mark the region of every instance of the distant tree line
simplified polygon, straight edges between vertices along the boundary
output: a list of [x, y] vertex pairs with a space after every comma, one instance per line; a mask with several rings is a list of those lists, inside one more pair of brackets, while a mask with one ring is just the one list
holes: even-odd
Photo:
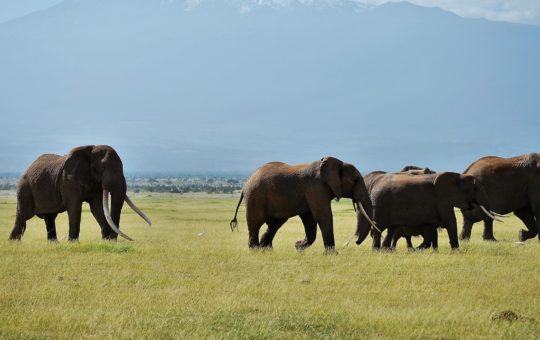
[[16, 190], [16, 184], [10, 183], [0, 183], [0, 190]]
[[[189, 177], [151, 178], [139, 177], [127, 177], [128, 190], [136, 192], [183, 193], [222, 193], [229, 194], [242, 189], [245, 179], [240, 177], [202, 177], [193, 176]], [[12, 177], [0, 177], [0, 190], [16, 190], [18, 178], [14, 176]]]
[[242, 178], [218, 177], [185, 177], [181, 178], [128, 178], [127, 182], [129, 190], [137, 192], [183, 193], [221, 193], [230, 194], [241, 189], [245, 180]]

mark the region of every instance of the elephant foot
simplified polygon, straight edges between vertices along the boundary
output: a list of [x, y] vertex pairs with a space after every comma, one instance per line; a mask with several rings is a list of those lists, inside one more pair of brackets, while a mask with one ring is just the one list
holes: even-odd
[[495, 237], [491, 235], [492, 236], [483, 237], [484, 242], [485, 241], [492, 242], [498, 242], [497, 238], [496, 240]]
[[519, 232], [519, 240], [522, 242], [524, 242], [529, 239], [535, 237], [537, 233], [529, 231], [530, 230], [521, 229]]
[[50, 238], [46, 240], [50, 243], [58, 244], [60, 242], [55, 238]]
[[295, 248], [299, 251], [305, 250], [307, 248], [311, 245], [308, 241], [304, 239], [305, 240], [300, 240], [295, 242]]
[[71, 243], [79, 243], [79, 239], [77, 238], [70, 238], [67, 240]]
[[12, 241], [20, 241], [22, 237], [22, 233], [19, 233], [16, 231], [9, 233], [9, 240]]
[[336, 251], [335, 247], [326, 247], [325, 250], [324, 254], [327, 255], [337, 255], [339, 254], [337, 250]]
[[382, 248], [380, 248], [381, 251], [386, 252], [392, 252], [396, 249], [389, 246], [382, 246]]
[[431, 245], [430, 243], [426, 243], [424, 242], [420, 244], [416, 249], [422, 250], [427, 249], [428, 249], [432, 246]]
[[470, 239], [470, 235], [465, 235], [461, 234], [459, 237], [460, 240], [465, 241], [469, 241]]
[[263, 238], [263, 239], [260, 243], [260, 247], [265, 248], [271, 248], [273, 247], [272, 242], [268, 240]]

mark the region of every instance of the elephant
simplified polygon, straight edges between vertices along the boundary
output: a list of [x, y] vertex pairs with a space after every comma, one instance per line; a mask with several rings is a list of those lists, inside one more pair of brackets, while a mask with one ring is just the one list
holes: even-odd
[[432, 174], [436, 173], [436, 172], [427, 167], [425, 168], [420, 167], [413, 165], [408, 165], [401, 169], [400, 172], [406, 172], [410, 174]]
[[[45, 220], [48, 241], [57, 241], [55, 220], [58, 214], [67, 211], [69, 222], [69, 241], [75, 241], [79, 238], [82, 202], [89, 203], [92, 214], [100, 226], [103, 239], [116, 240], [118, 235], [130, 240], [134, 240], [119, 230], [121, 212], [124, 201], [151, 226], [151, 221], [131, 200], [126, 194], [127, 187], [121, 159], [112, 147], [104, 145], [88, 145], [74, 148], [65, 156], [50, 154], [43, 154], [35, 160], [20, 178], [17, 187], [17, 203], [15, 223], [10, 235], [9, 240], [21, 240], [26, 228], [26, 221], [35, 216]], [[111, 210], [109, 210], [109, 192], [112, 198]]]
[[[391, 244], [390, 248], [395, 248], [398, 240], [402, 237], [406, 238], [408, 249], [414, 249], [411, 237], [414, 236], [423, 236], [423, 241], [418, 248], [423, 249], [429, 248], [433, 245], [435, 250], [438, 246], [437, 241], [438, 243], [437, 234], [432, 231], [438, 227], [436, 226], [424, 225], [426, 226], [406, 227], [403, 226], [399, 227], [389, 227], [384, 243], [386, 245]], [[425, 166], [425, 168], [414, 165], [407, 165], [400, 170], [401, 173], [406, 173], [411, 175], [434, 174], [435, 172]], [[370, 188], [373, 181], [377, 176], [379, 174], [386, 174], [386, 172], [380, 171], [376, 171], [369, 174], [364, 178], [367, 186]]]
[[[317, 224], [320, 229], [326, 251], [335, 251], [335, 243], [333, 229], [333, 216], [331, 208], [331, 200], [343, 197], [352, 199], [353, 205], [357, 211], [357, 217], [363, 215], [367, 221], [371, 221], [372, 205], [362, 176], [355, 166], [333, 157], [326, 157], [308, 164], [290, 165], [280, 162], [270, 162], [257, 169], [244, 184], [240, 198], [237, 205], [234, 217], [230, 222], [231, 230], [237, 228], [238, 223], [237, 218], [238, 210], [243, 199], [246, 198], [246, 218], [248, 226], [250, 248], [272, 248], [273, 238], [281, 226], [290, 218], [296, 216], [300, 217], [305, 229], [305, 239], [296, 242], [295, 247], [299, 250], [305, 249], [312, 245], [316, 238]], [[259, 241], [259, 231], [264, 222], [269, 227]]]
[[418, 249], [427, 249], [431, 247], [436, 250], [438, 249], [438, 245], [437, 226], [431, 225], [420, 225], [422, 226], [408, 227], [392, 227], [388, 228], [388, 232], [382, 245], [387, 245], [391, 242], [390, 248], [395, 249], [398, 240], [402, 237], [406, 239], [407, 243], [407, 247], [410, 251], [414, 249], [412, 242], [412, 236], [422, 236], [424, 240], [418, 247]]
[[[540, 153], [530, 153], [510, 158], [491, 156], [481, 158], [474, 162], [464, 171], [465, 175], [472, 176], [484, 187], [488, 195], [489, 203], [495, 217], [504, 217], [504, 215], [512, 212], [523, 222], [527, 229], [520, 229], [518, 236], [519, 240], [523, 242], [538, 235], [540, 224]], [[462, 210], [464, 224], [460, 236], [462, 240], [470, 239], [473, 224], [480, 221], [484, 222], [483, 240], [496, 241], [493, 232], [493, 219], [483, 211], [479, 206], [472, 210]]]
[[[373, 232], [373, 248], [379, 250], [382, 231], [387, 228], [429, 226], [442, 226], [447, 229], [451, 248], [455, 249], [459, 248], [456, 221], [453, 208], [472, 209], [474, 204], [487, 206], [487, 198], [485, 192], [472, 176], [467, 176], [452, 172], [446, 172], [431, 174], [410, 174], [406, 172], [396, 173], [387, 173], [379, 171], [368, 174], [364, 179], [373, 205], [373, 221], [378, 226]], [[357, 244], [361, 244], [370, 232], [369, 222], [359, 217], [356, 233]], [[390, 247], [389, 240], [383, 246]]]

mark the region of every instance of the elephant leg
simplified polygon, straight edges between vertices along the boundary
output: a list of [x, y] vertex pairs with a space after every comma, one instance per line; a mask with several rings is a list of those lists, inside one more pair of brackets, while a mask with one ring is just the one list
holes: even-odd
[[406, 242], [407, 242], [407, 246], [408, 250], [413, 250], [414, 248], [412, 242], [412, 237], [410, 236], [405, 236]]
[[263, 214], [262, 210], [255, 210], [248, 205], [246, 212], [246, 217], [248, 228], [249, 237], [248, 244], [251, 249], [260, 247], [259, 238], [259, 233], [260, 229], [265, 222], [264, 214]]
[[275, 235], [279, 229], [288, 219], [287, 218], [283, 218], [281, 219], [270, 219], [266, 221], [268, 228], [261, 238], [260, 245], [261, 247], [265, 247], [272, 248], [272, 242], [275, 236]]
[[31, 191], [28, 187], [23, 187], [17, 194], [17, 201], [16, 216], [14, 225], [9, 237], [9, 240], [21, 240], [22, 237], [26, 229], [26, 221], [30, 219], [34, 216], [33, 203], [33, 197]]
[[438, 236], [439, 228], [438, 226], [434, 226], [431, 228], [429, 228], [429, 234], [431, 239], [431, 243], [434, 250], [438, 250]]
[[435, 227], [431, 230], [432, 240], [432, 246], [434, 250], [438, 250], [438, 229], [439, 228]]
[[103, 210], [102, 202], [102, 198], [100, 197], [94, 200], [89, 203], [91, 212], [95, 219], [98, 223], [101, 229], [102, 239], [108, 240], [109, 239], [113, 239], [116, 234], [115, 234], [108, 224], [105, 217]]
[[463, 216], [463, 225], [461, 233], [459, 238], [462, 240], [469, 240], [471, 235], [472, 229], [474, 222], [473, 220], [468, 217], [464, 214], [462, 214]]
[[424, 239], [423, 241], [418, 248], [423, 249], [428, 249], [433, 246], [434, 248], [438, 247], [434, 244], [437, 244], [437, 239], [436, 241], [437, 235], [436, 236], [437, 230], [437, 228], [433, 226], [425, 226], [422, 232], [422, 236]]
[[304, 226], [306, 236], [304, 240], [296, 241], [295, 246], [297, 250], [303, 250], [307, 248], [313, 244], [316, 238], [317, 228], [317, 223], [311, 214], [311, 213], [300, 214], [300, 217]]
[[318, 222], [321, 233], [326, 251], [334, 252], [335, 250], [335, 241], [333, 229], [333, 224], [332, 217], [328, 218], [324, 218], [319, 221], [321, 222]]
[[310, 205], [312, 215], [319, 226], [322, 236], [324, 245], [326, 250], [331, 252], [335, 251], [335, 242], [333, 228], [333, 216], [330, 204], [328, 204], [322, 207], [318, 206], [313, 207]]
[[68, 212], [69, 226], [69, 241], [77, 241], [79, 238], [80, 228], [81, 214], [82, 208], [81, 204], [74, 204], [66, 211]]
[[382, 245], [383, 249], [391, 249], [391, 245], [394, 235], [398, 234], [398, 228], [396, 227], [390, 227], [389, 229], [388, 227], [387, 233], [383, 241]]
[[416, 248], [421, 249], [428, 249], [431, 247], [432, 241], [431, 236], [427, 227], [424, 227], [421, 235], [423, 238], [423, 239], [422, 243]]
[[395, 233], [392, 238], [391, 248], [394, 249], [397, 247], [397, 243], [401, 237], [399, 234]]
[[47, 236], [47, 240], [53, 242], [57, 241], [57, 236], [55, 220], [56, 220], [57, 214], [49, 214], [44, 216], [45, 224], [46, 224]]
[[381, 247], [381, 238], [382, 236], [380, 232], [372, 230], [372, 239], [373, 237], [372, 244], [372, 249], [375, 250], [379, 250]]
[[485, 219], [484, 222], [484, 229], [482, 237], [484, 241], [498, 242], [497, 241], [493, 234], [493, 220], [491, 219]]
[[538, 234], [537, 230], [536, 221], [532, 211], [529, 207], [528, 207], [517, 210], [513, 212], [526, 226], [527, 230], [523, 229], [519, 230], [519, 240], [522, 242], [526, 241], [526, 240], [534, 237]]
[[449, 207], [445, 209], [443, 208], [441, 212], [443, 224], [447, 231], [451, 248], [454, 250], [459, 248], [459, 244], [457, 232], [457, 225], [453, 209], [453, 207]]

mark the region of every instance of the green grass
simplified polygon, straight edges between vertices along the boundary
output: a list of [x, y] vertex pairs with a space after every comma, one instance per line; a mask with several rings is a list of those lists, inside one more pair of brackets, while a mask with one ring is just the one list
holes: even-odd
[[[239, 232], [230, 233], [229, 225], [238, 198], [187, 198], [167, 196], [149, 197], [142, 195], [134, 199], [155, 222], [150, 228], [126, 206], [122, 219], [122, 228], [137, 241], [102, 242], [97, 224], [85, 208], [79, 244], [69, 244], [64, 237], [59, 244], [48, 244], [43, 221], [35, 218], [30, 221], [22, 242], [7, 242], [15, 211], [14, 199], [0, 198], [0, 338], [334, 338], [422, 338], [429, 339], [480, 338], [503, 338], [538, 339], [540, 335], [540, 244], [538, 239], [529, 240], [524, 246], [515, 244], [520, 223], [513, 217], [495, 225], [495, 234], [500, 243], [481, 242], [481, 224], [475, 225], [471, 242], [462, 242], [459, 252], [450, 252], [446, 232], [440, 233], [440, 251], [408, 252], [403, 239], [395, 253], [372, 252], [369, 239], [361, 246], [351, 245], [345, 249], [342, 245], [354, 232], [354, 215], [350, 201], [334, 202], [334, 217], [339, 255], [324, 255], [320, 233], [314, 246], [301, 254], [294, 249], [294, 241], [303, 238], [303, 228], [298, 218], [291, 219], [277, 234], [272, 251], [248, 251], [244, 205], [240, 209]], [[492, 320], [494, 314], [510, 310], [526, 318], [515, 321]], [[57, 220], [60, 239], [67, 234], [67, 216], [63, 213]]]

